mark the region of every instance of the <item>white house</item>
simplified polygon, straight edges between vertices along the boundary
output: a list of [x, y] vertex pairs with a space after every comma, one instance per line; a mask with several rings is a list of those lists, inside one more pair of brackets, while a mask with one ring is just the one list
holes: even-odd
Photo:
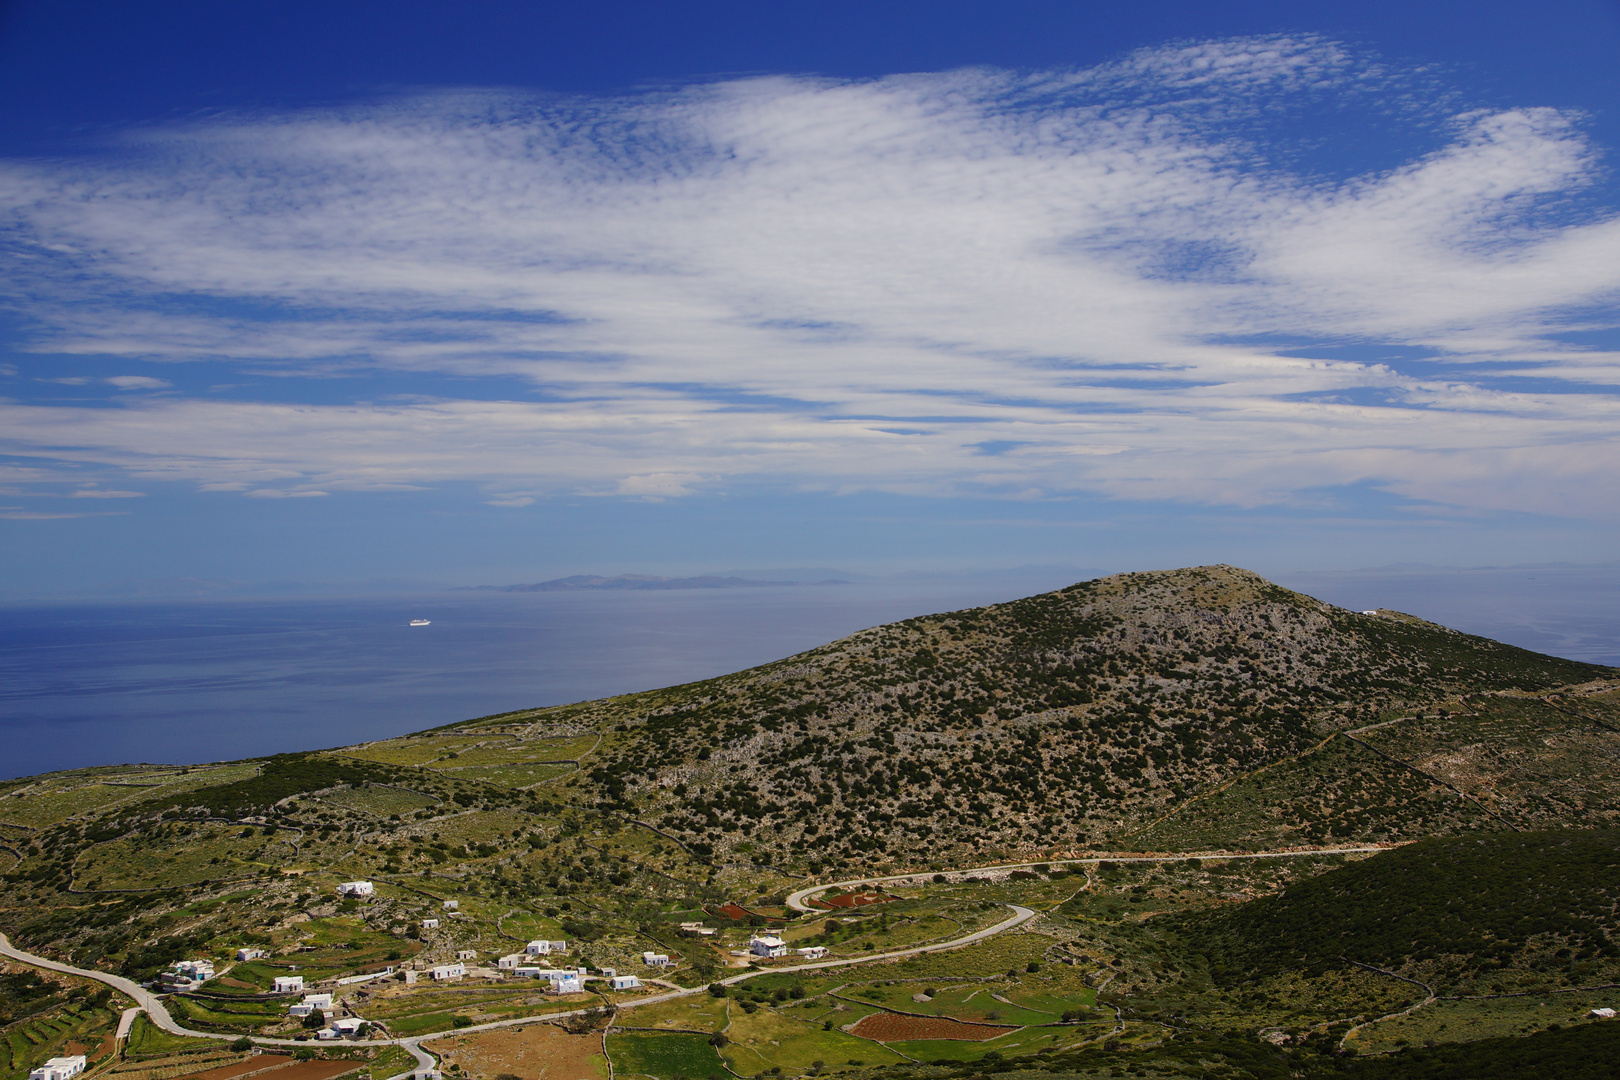
[[453, 964], [436, 966], [430, 969], [431, 976], [436, 981], [447, 981], [462, 978], [467, 974], [465, 964], [458, 962]]
[[295, 993], [304, 991], [304, 976], [279, 976], [274, 978], [273, 993]]
[[455, 900], [446, 900], [442, 902], [442, 909], [446, 912], [457, 912], [459, 908], [459, 901]]
[[606, 978], [611, 978], [616, 976], [617, 972], [615, 968], [601, 968], [599, 971], [600, 976]]
[[440, 920], [436, 918], [427, 918], [422, 920], [421, 925], [421, 930], [431, 930], [438, 929], [440, 925]]
[[307, 1016], [318, 1010], [324, 1013], [329, 1013], [333, 1007], [333, 997], [331, 993], [305, 994], [301, 1002], [289, 1006], [289, 1015], [299, 1017]]
[[336, 1020], [329, 1027], [342, 1036], [347, 1037], [355, 1035], [362, 1026], [370, 1022], [360, 1017], [349, 1017]]
[[799, 956], [807, 960], [818, 960], [826, 956], [828, 952], [827, 946], [813, 946], [797, 949], [796, 951]]
[[665, 954], [661, 954], [648, 951], [643, 953], [643, 961], [646, 966], [659, 967], [670, 966], [671, 961], [669, 956]]
[[582, 989], [582, 983], [580, 977], [576, 974], [567, 974], [560, 977], [551, 979], [551, 992], [559, 994], [579, 993]]
[[1617, 1014], [1615, 1009], [1604, 1007], [1591, 1009], [1588, 1015], [1592, 1018], [1599, 1019], [1611, 1019], [1615, 1018]]
[[682, 922], [679, 928], [681, 933], [701, 937], [715, 936], [719, 931], [715, 928], [706, 927], [702, 922]]
[[86, 1057], [82, 1055], [50, 1058], [46, 1063], [30, 1072], [30, 1080], [69, 1080], [83, 1071], [86, 1066]]
[[340, 883], [335, 890], [342, 896], [349, 897], [362, 898], [374, 896], [375, 888], [373, 882], [362, 880]]
[[469, 961], [476, 960], [477, 956], [476, 950], [469, 949], [457, 950], [456, 957], [457, 961]]
[[525, 952], [530, 956], [536, 956], [556, 954], [563, 954], [567, 952], [567, 941], [534, 940], [527, 943]]
[[787, 955], [788, 948], [781, 938], [773, 936], [758, 936], [751, 938], [749, 944], [749, 950], [753, 955], [761, 957], [781, 957]]
[[517, 953], [500, 957], [497, 961], [497, 967], [500, 969], [515, 969], [522, 965], [529, 955], [525, 953]]
[[639, 977], [632, 975], [625, 975], [621, 976], [613, 976], [610, 980], [611, 988], [615, 990], [622, 990], [639, 988], [641, 984]]
[[165, 990], [189, 990], [215, 977], [214, 965], [208, 960], [189, 960], [176, 963], [171, 970], [163, 972], [160, 976], [160, 980]]
[[253, 948], [243, 948], [236, 951], [236, 960], [239, 962], [244, 962], [266, 957], [268, 954], [265, 950]]

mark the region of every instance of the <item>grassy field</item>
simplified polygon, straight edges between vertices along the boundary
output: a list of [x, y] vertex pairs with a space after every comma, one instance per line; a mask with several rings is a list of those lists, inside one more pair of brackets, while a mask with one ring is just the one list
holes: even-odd
[[331, 792], [320, 796], [318, 801], [341, 806], [377, 817], [386, 817], [396, 814], [406, 814], [440, 804], [440, 799], [413, 790], [377, 785], [373, 785]]
[[294, 852], [279, 831], [269, 837], [259, 827], [205, 823], [164, 824], [144, 833], [129, 835], [91, 847], [77, 860], [75, 881], [82, 888], [159, 888], [236, 877], [275, 869], [291, 858]]
[[246, 763], [188, 768], [184, 771], [171, 768], [106, 770], [102, 769], [56, 774], [41, 778], [0, 798], [0, 821], [41, 828], [78, 815], [142, 801], [161, 794], [191, 790], [215, 784], [226, 783], [253, 775], [254, 767]]
[[571, 763], [519, 762], [515, 763], [443, 768], [445, 773], [456, 778], [493, 784], [511, 788], [526, 788], [546, 783], [568, 775], [577, 770], [577, 766]]
[[214, 1040], [174, 1035], [163, 1031], [151, 1023], [145, 1014], [141, 1013], [136, 1017], [126, 1044], [126, 1053], [132, 1057], [153, 1057], [191, 1050], [216, 1051], [220, 1048], [220, 1043]]
[[722, 1050], [728, 1062], [738, 1072], [750, 1075], [776, 1067], [797, 1072], [811, 1069], [818, 1061], [835, 1068], [856, 1059], [871, 1064], [890, 1064], [905, 1061], [901, 1055], [877, 1043], [848, 1034], [836, 1025], [830, 1030], [810, 1019], [763, 1010], [750, 1015], [734, 1010], [732, 1023], [726, 1033], [732, 1042]]
[[542, 762], [574, 762], [592, 749], [598, 741], [594, 736], [583, 737], [543, 738], [502, 741], [489, 745], [471, 747], [465, 750], [453, 751], [437, 764], [439, 768], [481, 766]]
[[387, 764], [413, 766], [424, 765], [485, 742], [510, 739], [507, 735], [429, 735], [394, 739], [346, 749], [341, 753], [345, 756]]
[[1438, 1001], [1405, 1017], [1380, 1022], [1360, 1030], [1350, 1043], [1362, 1054], [1385, 1053], [1409, 1046], [1429, 1045], [1441, 1041], [1473, 1041], [1487, 1038], [1521, 1035], [1558, 1025], [1566, 1027], [1590, 1021], [1587, 1014], [1593, 1007], [1612, 1007], [1616, 996], [1614, 991], [1597, 991], [1582, 993], [1564, 993], [1470, 1001]]
[[691, 1078], [724, 1077], [726, 1072], [718, 1054], [702, 1035], [664, 1035], [614, 1034], [607, 1039], [607, 1050], [614, 1067], [615, 1075], [642, 1076], [661, 1078], [680, 1076]]

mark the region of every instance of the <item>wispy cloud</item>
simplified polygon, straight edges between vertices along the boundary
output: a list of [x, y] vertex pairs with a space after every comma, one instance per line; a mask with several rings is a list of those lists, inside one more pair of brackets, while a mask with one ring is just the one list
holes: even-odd
[[[421, 377], [456, 376], [466, 390], [332, 405], [330, 392], [293, 404], [167, 393], [105, 407], [0, 402], [0, 438], [7, 453], [269, 497], [474, 480], [502, 507], [563, 493], [666, 498], [743, 486], [1039, 496], [1079, 491], [1248, 505], [1296, 500], [1336, 485], [1374, 485], [1413, 500], [1560, 514], [1611, 514], [1620, 504], [1620, 353], [1571, 348], [1559, 331], [1613, 325], [1620, 291], [1620, 216], [1579, 200], [1604, 167], [1573, 116], [1545, 108], [1471, 112], [1436, 87], [1432, 73], [1392, 71], [1328, 41], [1270, 38], [1151, 49], [1094, 70], [1029, 74], [974, 70], [856, 82], [766, 77], [593, 101], [471, 93], [383, 101], [363, 108], [237, 118], [135, 135], [97, 162], [5, 165], [0, 202], [30, 268], [11, 293], [40, 327], [37, 350], [158, 362], [221, 361], [297, 377], [387, 372], [408, 392]], [[1335, 173], [1310, 156], [1345, 109], [1381, 122], [1405, 153]], [[1425, 360], [1345, 359], [1358, 343]], [[119, 389], [161, 388], [170, 380], [120, 375]]]

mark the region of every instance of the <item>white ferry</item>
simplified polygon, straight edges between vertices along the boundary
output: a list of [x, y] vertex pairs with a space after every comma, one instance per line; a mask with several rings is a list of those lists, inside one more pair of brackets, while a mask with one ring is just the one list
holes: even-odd
[[425, 619], [414, 619], [409, 622], [409, 626], [414, 627], [422, 627], [430, 625], [431, 620]]

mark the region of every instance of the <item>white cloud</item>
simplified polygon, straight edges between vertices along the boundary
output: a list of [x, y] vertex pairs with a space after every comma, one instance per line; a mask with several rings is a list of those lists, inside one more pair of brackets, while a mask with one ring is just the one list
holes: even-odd
[[[1587, 516], [1617, 508], [1616, 354], [1570, 348], [1554, 335], [1572, 325], [1611, 327], [1620, 285], [1620, 216], [1569, 209], [1602, 167], [1571, 116], [1546, 108], [1422, 115], [1411, 102], [1427, 73], [1393, 73], [1326, 41], [1268, 38], [1144, 51], [1098, 69], [1035, 75], [976, 70], [855, 82], [766, 77], [600, 101], [468, 94], [406, 99], [363, 108], [237, 119], [144, 134], [100, 163], [6, 166], [0, 205], [37, 256], [19, 302], [49, 328], [38, 349], [169, 362], [220, 360], [290, 377], [385, 372], [410, 399], [297, 405], [175, 395], [108, 408], [0, 402], [0, 450], [266, 498], [475, 480], [503, 507], [558, 493], [666, 497], [739, 486], [1035, 496], [1076, 491], [1240, 504], [1313, 499], [1322, 487], [1372, 484], [1417, 500]], [[1339, 181], [1306, 170], [1292, 125], [1321, 98], [1389, 111], [1392, 131], [1428, 145]], [[1374, 343], [1429, 357], [1428, 365], [1298, 358], [1256, 340]], [[536, 400], [490, 400], [477, 380], [498, 377], [532, 387]], [[123, 375], [120, 388], [158, 388], [164, 380]]]
[[105, 379], [107, 383], [121, 390], [162, 389], [173, 385], [166, 380], [145, 376], [126, 375], [109, 377]]

